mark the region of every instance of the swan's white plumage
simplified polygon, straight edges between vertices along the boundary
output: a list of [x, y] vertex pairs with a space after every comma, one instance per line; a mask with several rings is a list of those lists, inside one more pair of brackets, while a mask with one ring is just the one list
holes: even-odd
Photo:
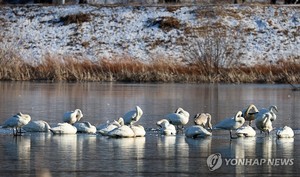
[[187, 124], [188, 123], [190, 114], [188, 112], [181, 108], [178, 108], [174, 113], [167, 114], [164, 118], [168, 120], [171, 124], [179, 126], [179, 125], [183, 126]]
[[[20, 112], [15, 115], [9, 118], [3, 123], [2, 128], [13, 128], [13, 134], [16, 135], [21, 132], [21, 129], [18, 133], [18, 127], [20, 130], [20, 128], [29, 123], [31, 119], [30, 115], [26, 114], [23, 114]], [[16, 129], [16, 133], [14, 133], [14, 128]]]
[[287, 126], [284, 126], [284, 127], [277, 130], [276, 133], [277, 137], [280, 138], [290, 138], [294, 137], [294, 131], [292, 130], [293, 129]]
[[108, 133], [108, 136], [116, 138], [128, 138], [133, 137], [135, 136], [134, 132], [129, 126], [125, 125], [122, 126], [117, 128], [113, 130]]
[[273, 105], [271, 105], [268, 109], [264, 108], [260, 109], [258, 113], [256, 115], [256, 119], [259, 118], [261, 118], [264, 114], [269, 113], [270, 115], [270, 119], [271, 121], [275, 121], [277, 117], [275, 113], [275, 111], [278, 112], [277, 106]]
[[206, 129], [199, 125], [195, 125], [188, 127], [185, 131], [185, 136], [191, 138], [204, 137], [213, 135], [212, 134], [212, 133], [206, 130]]
[[195, 125], [199, 125], [203, 127], [204, 129], [205, 127], [205, 126], [210, 129], [212, 129], [211, 119], [211, 115], [208, 113], [199, 113], [195, 115], [194, 120]]
[[75, 109], [77, 110], [71, 111], [64, 113], [63, 120], [63, 122], [66, 122], [70, 124], [73, 124], [78, 121], [83, 117], [82, 111], [79, 109]]
[[239, 128], [244, 124], [245, 120], [242, 116], [241, 118], [242, 113], [240, 110], [234, 117], [228, 118], [225, 119], [220, 122], [214, 126], [214, 129], [218, 129], [231, 130], [235, 130]]
[[27, 132], [46, 132], [50, 131], [50, 125], [45, 121], [41, 120], [37, 120], [35, 121], [31, 121], [26, 125], [25, 125], [21, 128], [23, 129]]
[[176, 129], [174, 125], [169, 123], [170, 122], [166, 119], [163, 119], [159, 121], [155, 124], [160, 127], [159, 130], [162, 135], [168, 135], [166, 136], [172, 135], [176, 135]]
[[228, 118], [227, 118], [223, 120], [217, 124], [215, 125], [213, 129], [220, 129], [229, 130], [230, 132], [230, 137], [233, 138], [230, 131], [235, 130], [239, 128], [244, 124], [245, 120], [241, 115], [242, 115], [242, 112], [240, 111], [238, 111], [234, 117]]
[[130, 125], [130, 128], [133, 130], [135, 138], [136, 137], [144, 137], [146, 134], [146, 132], [143, 126], [139, 125]]
[[124, 122], [123, 118], [119, 118], [120, 125], [121, 126], [112, 130], [113, 131], [108, 132], [108, 136], [115, 138], [128, 138], [133, 137], [135, 136], [134, 132], [129, 126], [124, 124]]
[[255, 120], [256, 127], [261, 131], [263, 132], [267, 132], [269, 135], [269, 132], [273, 130], [271, 118], [273, 117], [271, 113], [269, 112], [265, 113], [261, 115], [261, 113]]
[[72, 125], [68, 123], [58, 123], [57, 126], [55, 126], [51, 128], [50, 127], [50, 131], [54, 134], [76, 134], [77, 132], [77, 128]]
[[251, 126], [247, 125], [245, 126], [243, 126], [237, 129], [236, 131], [236, 135], [240, 137], [254, 137], [256, 134], [256, 132]]
[[254, 104], [250, 104], [248, 107], [242, 110], [242, 117], [244, 117], [245, 121], [249, 121], [249, 125], [251, 125], [251, 123], [254, 119], [255, 121], [256, 115], [257, 115], [259, 111], [255, 105]]
[[143, 114], [143, 113], [142, 109], [138, 106], [136, 106], [134, 110], [129, 111], [122, 116], [123, 120], [124, 120], [124, 124], [127, 125], [132, 124], [136, 122], [140, 119]]
[[94, 126], [88, 122], [77, 122], [72, 126], [75, 126], [77, 128], [77, 132], [84, 133], [88, 133], [92, 134], [96, 133], [97, 130], [95, 126]]
[[106, 123], [98, 125], [97, 128], [97, 132], [104, 136], [107, 136], [109, 132], [121, 126], [120, 123], [121, 118], [120, 117], [118, 121], [113, 120], [115, 121], [111, 122], [107, 121]]

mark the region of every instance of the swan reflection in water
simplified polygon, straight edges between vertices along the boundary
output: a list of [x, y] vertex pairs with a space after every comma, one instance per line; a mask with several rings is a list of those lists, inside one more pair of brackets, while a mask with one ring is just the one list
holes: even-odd
[[9, 156], [8, 160], [3, 161], [0, 163], [4, 166], [5, 163], [10, 164], [14, 164], [18, 167], [15, 168], [20, 168], [28, 170], [30, 170], [30, 166], [31, 146], [31, 137], [29, 136], [21, 136], [16, 138], [12, 138], [8, 136], [4, 136], [0, 138], [4, 138], [6, 139], [6, 143], [4, 144], [5, 150], [5, 156]]
[[158, 160], [159, 166], [157, 163], [157, 168], [163, 172], [166, 171], [172, 171], [176, 172], [177, 171], [184, 172], [188, 170], [189, 164], [189, 147], [187, 143], [185, 141], [185, 136], [183, 135], [177, 135], [175, 136], [158, 136], [156, 153], [159, 159]]
[[[49, 152], [51, 157], [54, 157], [58, 159], [55, 161], [59, 163], [52, 163], [53, 167], [51, 168], [58, 170], [70, 169], [68, 170], [71, 171], [76, 171], [77, 153], [77, 134], [69, 134], [65, 135], [56, 135], [52, 136], [51, 141], [52, 146], [58, 147], [57, 148], [55, 152]], [[67, 162], [69, 163], [64, 163]]]
[[282, 151], [282, 155], [283, 154], [285, 158], [294, 158], [294, 138], [280, 138], [276, 140], [276, 148], [278, 151]]
[[115, 171], [115, 167], [118, 166], [118, 170], [128, 174], [138, 171], [143, 171], [145, 155], [145, 149], [146, 139], [145, 137], [125, 138], [107, 138], [103, 137], [107, 140], [101, 143], [106, 143], [105, 145], [105, 149], [103, 150], [105, 153], [109, 153], [109, 160], [112, 165], [106, 166], [106, 170], [111, 171], [109, 170]]

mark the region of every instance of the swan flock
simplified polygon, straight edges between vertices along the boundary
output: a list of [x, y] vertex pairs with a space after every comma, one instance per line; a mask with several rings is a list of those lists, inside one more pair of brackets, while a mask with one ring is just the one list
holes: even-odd
[[[251, 137], [256, 136], [256, 129], [268, 136], [273, 129], [272, 123], [277, 119], [276, 113], [279, 111], [276, 106], [272, 105], [267, 108], [258, 109], [254, 104], [250, 104], [249, 106], [240, 111], [238, 111], [231, 117], [225, 118], [219, 122], [212, 126], [212, 117], [210, 113], [197, 113], [194, 117], [193, 121], [194, 125], [185, 128], [189, 121], [190, 117], [189, 112], [180, 107], [175, 110], [175, 112], [172, 112], [163, 116], [162, 119], [156, 122], [157, 132], [163, 136], [174, 136], [180, 132], [184, 133], [187, 138], [194, 138], [212, 136], [214, 130], [225, 130], [229, 131], [231, 139], [240, 137]], [[10, 117], [2, 124], [2, 128], [11, 128], [13, 132], [13, 135], [18, 136], [25, 132], [51, 132], [54, 134], [74, 134], [78, 133], [99, 134], [114, 138], [125, 138], [142, 137], [146, 135], [146, 131], [144, 127], [137, 122], [143, 117], [143, 111], [139, 106], [135, 106], [135, 108], [127, 112], [116, 120], [108, 120], [104, 123], [95, 126], [86, 121], [81, 121], [83, 114], [81, 110], [77, 109], [64, 113], [62, 117], [62, 122], [50, 126], [48, 123], [42, 120], [32, 120], [29, 114], [24, 114], [20, 112]], [[294, 131], [288, 126], [277, 129], [276, 134], [277, 138], [294, 138]], [[255, 127], [251, 127], [253, 121], [255, 123]], [[236, 137], [234, 137], [232, 131], [235, 131]]]

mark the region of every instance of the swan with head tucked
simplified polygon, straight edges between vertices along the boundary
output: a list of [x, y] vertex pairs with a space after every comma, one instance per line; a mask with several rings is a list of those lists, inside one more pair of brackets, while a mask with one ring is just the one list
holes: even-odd
[[50, 130], [50, 125], [45, 121], [41, 120], [37, 120], [35, 121], [31, 121], [26, 125], [25, 125], [21, 128], [23, 129], [27, 132], [49, 132]]
[[230, 138], [232, 139], [233, 138], [232, 135], [232, 130], [235, 130], [239, 128], [244, 124], [245, 120], [241, 115], [242, 115], [242, 112], [240, 111], [238, 111], [234, 117], [228, 118], [227, 118], [223, 120], [217, 124], [215, 125], [213, 129], [220, 129], [229, 130], [230, 134]]
[[170, 122], [166, 119], [163, 119], [159, 121], [155, 124], [161, 128], [159, 129], [161, 134], [164, 135], [168, 136], [171, 135], [176, 135], [176, 129], [174, 125], [169, 123]]
[[54, 134], [76, 134], [77, 132], [77, 128], [72, 125], [68, 123], [58, 123], [57, 126], [55, 126], [51, 128], [50, 127], [50, 131]]
[[79, 109], [74, 110], [76, 111], [71, 111], [64, 113], [63, 119], [63, 123], [64, 122], [71, 124], [75, 124], [74, 123], [79, 121], [83, 116], [82, 111]]
[[199, 125], [203, 127], [204, 129], [206, 125], [208, 127], [206, 128], [212, 129], [211, 119], [211, 115], [208, 113], [199, 113], [195, 115], [194, 120], [195, 125]]
[[129, 111], [123, 115], [124, 124], [127, 125], [128, 125], [132, 124], [136, 122], [140, 119], [143, 114], [143, 113], [142, 109], [138, 106], [136, 106], [134, 110]]
[[91, 124], [89, 123], [91, 122], [86, 122], [87, 121], [83, 122], [78, 122], [74, 123], [74, 125], [73, 126], [77, 128], [77, 132], [83, 133], [94, 134], [95, 134], [97, 130], [96, 127]]
[[107, 121], [106, 123], [98, 125], [97, 128], [97, 132], [104, 136], [107, 136], [109, 132], [121, 126], [120, 124], [122, 120], [123, 122], [123, 118], [119, 118], [118, 121], [115, 120], [112, 122]]
[[143, 126], [139, 125], [130, 125], [129, 127], [133, 130], [135, 138], [136, 137], [144, 137], [146, 134], [146, 132]]
[[249, 125], [245, 125], [247, 126], [243, 126], [237, 129], [236, 131], [236, 135], [239, 137], [254, 137], [256, 135], [256, 131]]
[[185, 136], [189, 138], [193, 138], [202, 137], [210, 136], [213, 134], [207, 130], [202, 126], [198, 125], [194, 125], [189, 127], [188, 127], [185, 132]]
[[276, 133], [277, 137], [280, 138], [293, 138], [294, 136], [294, 131], [292, 130], [293, 129], [287, 126], [284, 126], [284, 127], [277, 130]]
[[252, 121], [255, 120], [256, 116], [259, 111], [257, 108], [254, 104], [250, 104], [247, 108], [243, 109], [242, 113], [242, 117], [244, 117], [245, 121], [249, 121], [249, 125], [251, 126]]
[[133, 137], [135, 136], [134, 132], [129, 126], [124, 124], [124, 122], [123, 118], [119, 118], [120, 123], [120, 127], [116, 128], [109, 132], [108, 131], [108, 136], [115, 138], [128, 138]]
[[266, 112], [268, 113], [260, 114], [259, 114], [255, 120], [256, 127], [261, 131], [267, 133], [269, 136], [270, 130], [271, 132], [273, 128], [272, 125], [272, 120], [271, 120], [273, 116], [272, 115], [270, 112]]
[[275, 111], [278, 112], [277, 106], [273, 105], [271, 105], [268, 109], [264, 108], [260, 109], [259, 111], [256, 115], [256, 119], [259, 118], [261, 118], [264, 114], [269, 113], [270, 115], [270, 119], [272, 122], [276, 120], [277, 116], [276, 117]]
[[174, 113], [172, 113], [165, 115], [165, 117], [169, 122], [170, 123], [177, 126], [177, 127], [181, 125], [182, 127], [188, 123], [190, 114], [182, 108], [179, 107]]
[[[21, 128], [25, 125], [29, 123], [31, 119], [30, 115], [26, 114], [23, 114], [20, 112], [15, 115], [9, 118], [3, 123], [2, 128], [13, 128], [13, 135], [18, 136], [16, 135], [21, 135], [22, 131], [21, 133]], [[16, 131], [16, 132], [14, 131], [15, 129]], [[18, 130], [19, 128], [19, 132]]]

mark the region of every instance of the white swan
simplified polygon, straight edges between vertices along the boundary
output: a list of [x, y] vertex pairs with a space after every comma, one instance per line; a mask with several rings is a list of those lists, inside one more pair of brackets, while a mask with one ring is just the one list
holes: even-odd
[[123, 118], [119, 118], [118, 121], [115, 120], [112, 122], [107, 121], [106, 123], [98, 125], [97, 128], [97, 132], [104, 136], [107, 136], [109, 132], [121, 126], [121, 124], [120, 126], [121, 120]]
[[[21, 127], [22, 127], [27, 124], [28, 124], [31, 119], [30, 115], [26, 114], [23, 114], [20, 112], [15, 115], [9, 118], [3, 123], [2, 128], [13, 128], [13, 135], [18, 136], [16, 135], [21, 135]], [[14, 130], [15, 127], [16, 133]], [[19, 127], [19, 132], [18, 130]]]
[[79, 109], [74, 110], [76, 111], [71, 111], [64, 113], [63, 120], [63, 122], [66, 122], [70, 124], [73, 124], [78, 121], [83, 117], [82, 111]]
[[236, 135], [239, 137], [254, 137], [256, 135], [256, 131], [249, 125], [245, 125], [247, 126], [243, 126], [237, 129], [236, 131]]
[[46, 132], [50, 131], [50, 126], [46, 121], [40, 120], [36, 120], [38, 121], [31, 121], [26, 125], [25, 125], [21, 128], [23, 129], [27, 132]]
[[109, 132], [108, 131], [108, 136], [115, 138], [128, 138], [133, 137], [135, 136], [134, 132], [129, 126], [124, 124], [124, 122], [123, 118], [119, 118], [120, 123], [120, 127], [116, 128]]
[[206, 125], [208, 127], [206, 128], [212, 129], [211, 119], [211, 115], [208, 113], [199, 113], [195, 115], [194, 120], [195, 125], [199, 125], [203, 127], [204, 129]]
[[275, 121], [277, 117], [274, 111], [278, 112], [277, 106], [273, 105], [271, 105], [268, 109], [264, 108], [260, 109], [258, 113], [256, 115], [256, 120], [259, 116], [261, 118], [264, 114], [269, 113], [271, 117], [270, 118], [271, 121]]
[[290, 138], [294, 137], [294, 131], [292, 130], [293, 129], [287, 126], [284, 126], [284, 127], [277, 130], [276, 134], [278, 138]]
[[77, 132], [77, 128], [72, 125], [68, 123], [58, 123], [57, 126], [50, 128], [50, 131], [54, 134], [76, 134]]
[[95, 126], [91, 124], [89, 123], [91, 122], [75, 122], [73, 126], [77, 128], [77, 132], [84, 133], [95, 134], [97, 130]]
[[170, 123], [174, 125], [177, 125], [177, 128], [180, 124], [182, 127], [188, 123], [190, 114], [188, 112], [181, 108], [179, 108], [173, 113], [165, 115], [165, 117], [169, 122]]
[[143, 126], [139, 125], [130, 125], [130, 128], [133, 130], [135, 138], [136, 137], [144, 137], [146, 134], [146, 132]]
[[271, 130], [272, 132], [273, 126], [272, 128], [272, 123], [271, 118], [273, 117], [271, 113], [269, 112], [266, 113], [261, 115], [261, 114], [255, 119], [255, 123], [257, 128], [261, 131], [266, 133], [267, 132], [268, 136]]
[[142, 109], [138, 106], [137, 107], [136, 105], [135, 110], [132, 110], [124, 114], [122, 117], [124, 121], [124, 124], [127, 125], [132, 124], [136, 122], [140, 119], [143, 114], [143, 113]]
[[249, 121], [249, 125], [251, 125], [252, 121], [255, 120], [256, 116], [259, 111], [255, 105], [254, 104], [250, 104], [247, 108], [243, 109], [242, 113], [242, 117], [244, 117], [245, 121]]
[[239, 128], [244, 124], [245, 120], [241, 115], [242, 115], [242, 112], [240, 111], [238, 111], [234, 117], [228, 118], [225, 119], [220, 122], [219, 123], [215, 125], [213, 129], [220, 129], [229, 130], [230, 132], [230, 136], [231, 140], [233, 138], [232, 135], [232, 130], [235, 130]]
[[166, 119], [163, 119], [159, 121], [155, 124], [161, 128], [159, 129], [161, 134], [168, 136], [171, 135], [176, 135], [176, 129], [174, 125], [169, 123], [170, 122]]
[[185, 136], [191, 138], [204, 137], [213, 135], [212, 134], [212, 133], [206, 130], [206, 129], [199, 125], [195, 125], [188, 127], [185, 132]]

